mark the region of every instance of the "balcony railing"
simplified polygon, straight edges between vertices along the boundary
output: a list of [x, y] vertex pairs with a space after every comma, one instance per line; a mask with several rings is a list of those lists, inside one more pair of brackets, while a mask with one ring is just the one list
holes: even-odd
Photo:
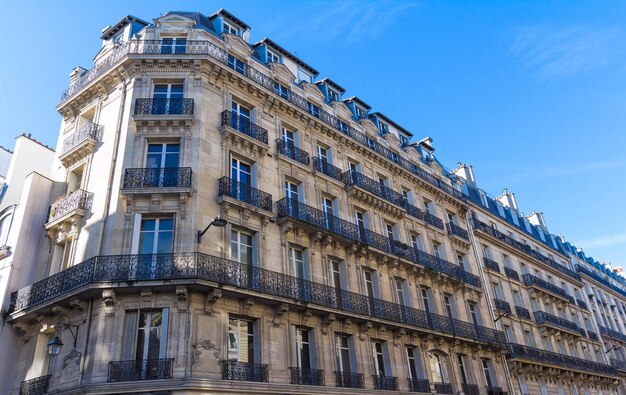
[[103, 127], [92, 122], [89, 122], [80, 128], [79, 130], [72, 134], [63, 141], [63, 145], [61, 155], [65, 154], [74, 148], [78, 146], [84, 142], [89, 139], [93, 140], [97, 142], [102, 139], [103, 131]]
[[504, 272], [506, 276], [517, 281], [519, 281], [519, 275], [517, 271], [507, 266], [504, 266]]
[[280, 154], [285, 156], [300, 163], [308, 166], [310, 163], [310, 157], [308, 153], [293, 144], [282, 140], [283, 139], [276, 139], [277, 149]]
[[587, 330], [587, 337], [592, 340], [596, 341], [600, 340], [599, 339], [598, 335], [594, 332]]
[[374, 389], [379, 390], [383, 390], [398, 391], [398, 378], [396, 377], [387, 376], [373, 375]]
[[364, 388], [364, 378], [362, 373], [355, 373], [343, 372], [335, 371], [336, 387], [353, 388], [361, 389]]
[[424, 211], [424, 221], [429, 224], [443, 230], [444, 228], [443, 220], [427, 211]]
[[20, 387], [20, 395], [42, 395], [46, 393], [51, 375], [46, 375], [23, 381]]
[[241, 183], [225, 176], [219, 179], [218, 196], [227, 196], [265, 210], [271, 212], [273, 203], [271, 195], [267, 193], [252, 187], [246, 184]]
[[626, 361], [624, 360], [620, 360], [613, 358], [610, 361], [611, 365], [622, 371], [626, 371]]
[[579, 282], [581, 281], [580, 275], [576, 272], [558, 263], [552, 259], [541, 254], [534, 250], [530, 246], [513, 239], [509, 236], [501, 232], [489, 225], [473, 217], [471, 220], [473, 228], [481, 231], [491, 236], [537, 260]]
[[76, 210], [89, 210], [92, 204], [93, 194], [81, 189], [75, 191], [68, 195], [58, 200], [49, 207], [48, 215], [46, 223], [50, 223]]
[[610, 288], [614, 291], [625, 297], [626, 297], [626, 291], [610, 282], [606, 277], [609, 275], [597, 273], [596, 271], [586, 267], [580, 264], [576, 264], [576, 269], [579, 273], [583, 273], [594, 280]]
[[480, 395], [480, 393], [478, 385], [474, 384], [462, 384], [462, 387], [464, 395]]
[[503, 300], [496, 298], [494, 300], [494, 305], [496, 309], [503, 313], [505, 313], [510, 316], [511, 314], [511, 308], [509, 303]]
[[269, 382], [269, 370], [268, 365], [248, 362], [230, 361], [222, 361], [222, 380], [241, 381], [264, 382]]
[[141, 380], [170, 379], [173, 377], [173, 358], [168, 358], [164, 359], [133, 360], [123, 361], [111, 361], [109, 365], [107, 382], [112, 382], [135, 381]]
[[533, 286], [544, 290], [557, 295], [573, 304], [575, 299], [567, 293], [564, 289], [557, 286], [547, 281], [528, 273], [522, 276], [524, 284], [528, 286]]
[[135, 104], [135, 108], [134, 115], [194, 115], [194, 100], [189, 98], [137, 98]]
[[[558, 316], [541, 311], [535, 311], [534, 313], [535, 321], [539, 324], [549, 324], [574, 332], [581, 333], [582, 328], [581, 328], [575, 323], [571, 321], [565, 319]], [[582, 334], [584, 336], [584, 330]]]
[[577, 305], [581, 308], [585, 310], [589, 310], [588, 309], [586, 302], [582, 300], [577, 298], [576, 301]]
[[290, 384], [302, 385], [325, 386], [325, 379], [324, 370], [306, 368], [290, 367]]
[[343, 182], [342, 173], [343, 173], [341, 169], [329, 163], [327, 160], [318, 158], [319, 157], [313, 157], [313, 166], [316, 171], [319, 172], [336, 180]]
[[453, 390], [452, 385], [451, 383], [435, 382], [433, 383], [435, 390], [436, 394], [454, 394]]
[[529, 360], [540, 365], [552, 365], [569, 370], [578, 370], [598, 374], [613, 376], [617, 376], [617, 369], [612, 366], [566, 355], [514, 343], [509, 343], [509, 358]]
[[344, 183], [348, 186], [355, 185], [371, 193], [372, 194], [400, 207], [404, 207], [406, 200], [403, 195], [375, 180], [370, 178], [355, 170], [352, 169], [345, 172], [342, 176]]
[[608, 336], [612, 338], [626, 343], [626, 334], [624, 334], [619, 331], [614, 330], [610, 328], [599, 325], [598, 326], [601, 335], [603, 335]]
[[502, 389], [502, 387], [487, 387], [487, 395], [507, 395], [507, 392]]
[[518, 317], [529, 320], [531, 319], [531, 316], [529, 310], [521, 306], [515, 306], [516, 314]]
[[486, 267], [486, 268], [499, 273], [500, 271], [499, 265], [498, 262], [486, 257], [483, 257], [484, 266]]
[[329, 232], [358, 243], [362, 243], [369, 246], [411, 261], [435, 272], [445, 274], [455, 279], [477, 287], [481, 287], [480, 280], [476, 275], [466, 272], [459, 266], [425, 252], [414, 249], [405, 244], [394, 241], [384, 236], [354, 224], [292, 199], [284, 198], [277, 202], [279, 219], [288, 217]]
[[125, 170], [123, 186], [124, 189], [168, 188], [191, 188], [192, 170], [190, 167], [172, 167], [170, 168], [130, 168]]
[[408, 378], [409, 390], [411, 392], [431, 393], [430, 384], [428, 379], [427, 379]]
[[227, 110], [222, 112], [221, 117], [221, 126], [227, 126], [263, 143], [268, 145], [268, 131], [260, 126], [253, 123], [247, 118], [240, 116], [236, 113]]
[[467, 230], [456, 224], [452, 222], [448, 222], [447, 225], [447, 231], [449, 235], [452, 235], [457, 236], [468, 241], [469, 241], [469, 235]]
[[199, 253], [182, 253], [178, 254], [158, 254], [103, 256], [95, 257], [12, 293], [11, 298], [10, 312], [14, 313], [47, 302], [93, 283], [123, 282], [134, 281], [186, 279], [200, 279], [263, 293], [344, 311], [349, 313], [369, 316], [444, 334], [455, 337], [465, 338], [503, 348], [505, 347], [505, 337], [503, 332], [463, 321], [383, 300], [344, 290], [339, 291], [333, 287], [225, 259]]

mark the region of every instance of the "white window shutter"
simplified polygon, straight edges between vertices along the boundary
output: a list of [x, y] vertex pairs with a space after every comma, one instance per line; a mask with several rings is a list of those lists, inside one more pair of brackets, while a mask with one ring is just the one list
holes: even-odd
[[141, 225], [142, 215], [138, 213], [135, 213], [134, 216], [133, 230], [131, 248], [131, 254], [138, 254], [139, 250], [139, 242]]

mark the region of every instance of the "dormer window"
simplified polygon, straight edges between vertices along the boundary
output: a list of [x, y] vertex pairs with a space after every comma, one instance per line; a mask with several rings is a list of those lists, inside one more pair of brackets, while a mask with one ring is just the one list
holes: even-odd
[[300, 81], [304, 81], [308, 83], [311, 83], [313, 78], [313, 76], [300, 68], [298, 68], [298, 80]]
[[389, 126], [385, 123], [381, 122], [379, 123], [380, 127], [380, 130], [382, 135], [389, 133]]
[[111, 42], [114, 44], [118, 44], [123, 42], [124, 40], [124, 30], [121, 30], [120, 32], [116, 34], [111, 38]]
[[281, 63], [281, 56], [276, 53], [268, 49], [267, 52], [267, 60], [268, 62], [277, 63]]
[[340, 100], [339, 93], [329, 88], [328, 87], [328, 91], [329, 101], [338, 101]]
[[355, 106], [355, 109], [356, 117], [359, 119], [363, 118], [365, 115], [365, 110], [362, 108], [358, 106]]
[[223, 27], [223, 32], [224, 34], [241, 35], [241, 31], [233, 25], [225, 21], [223, 23], [224, 29]]
[[401, 145], [402, 146], [407, 146], [409, 142], [409, 139], [404, 135], [400, 134], [399, 137]]
[[175, 37], [173, 38], [163, 38], [161, 42], [161, 54], [184, 54], [186, 51], [186, 38]]
[[484, 207], [489, 207], [489, 206], [486, 194], [482, 191], [479, 191], [479, 194], [481, 202]]

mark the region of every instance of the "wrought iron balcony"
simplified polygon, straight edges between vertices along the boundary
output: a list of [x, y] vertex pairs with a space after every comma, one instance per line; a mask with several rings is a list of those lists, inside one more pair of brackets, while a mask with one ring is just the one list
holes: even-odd
[[303, 150], [291, 143], [286, 142], [281, 139], [276, 139], [278, 153], [307, 166], [310, 164], [310, 158], [308, 152]]
[[519, 281], [519, 275], [517, 271], [507, 266], [504, 266], [504, 272], [506, 276], [517, 281]]
[[592, 340], [597, 341], [600, 339], [596, 333], [589, 330], [587, 330], [587, 337]]
[[267, 193], [252, 187], [246, 184], [241, 183], [225, 176], [219, 179], [218, 196], [226, 196], [251, 205], [267, 211], [271, 212], [273, 203], [271, 195]]
[[[547, 313], [542, 311], [535, 311], [534, 313], [535, 321], [539, 324], [549, 324], [572, 332], [581, 333], [581, 329], [577, 324], [573, 322], [552, 314]], [[584, 335], [584, 331], [582, 334]]]
[[325, 379], [324, 370], [307, 368], [289, 367], [290, 373], [291, 384], [302, 385], [325, 386]]
[[522, 276], [524, 284], [528, 286], [532, 286], [549, 292], [560, 297], [565, 300], [571, 303], [574, 303], [574, 298], [568, 294], [564, 289], [557, 286], [547, 281], [528, 273]]
[[364, 378], [362, 373], [357, 373], [343, 372], [335, 371], [336, 387], [351, 388], [364, 389]]
[[190, 167], [172, 167], [168, 168], [130, 168], [125, 170], [123, 185], [123, 189], [137, 189], [160, 188], [191, 188], [192, 170]]
[[194, 100], [190, 98], [137, 98], [135, 104], [135, 108], [134, 115], [194, 115]]
[[444, 228], [443, 220], [442, 220], [438, 217], [432, 214], [427, 211], [424, 211], [424, 221], [429, 224], [443, 230]]
[[610, 361], [611, 366], [613, 366], [617, 368], [618, 370], [622, 371], [626, 371], [626, 361], [613, 358]]
[[601, 335], [604, 335], [612, 338], [626, 343], [626, 335], [620, 332], [610, 328], [599, 325], [598, 326]]
[[430, 384], [428, 379], [427, 379], [408, 378], [409, 390], [411, 392], [431, 393]]
[[451, 383], [435, 382], [433, 383], [435, 390], [436, 394], [454, 394], [453, 390], [452, 385]]
[[501, 388], [503, 387], [487, 387], [487, 395], [507, 395], [508, 393]]
[[93, 194], [81, 189], [75, 191], [68, 195], [58, 200], [49, 207], [48, 215], [46, 223], [49, 224], [78, 210], [86, 211], [90, 209], [92, 204]]
[[331, 164], [326, 160], [317, 157], [313, 157], [313, 166], [316, 171], [319, 172], [336, 180], [343, 182], [342, 173], [343, 173], [341, 169]]
[[424, 211], [423, 211], [419, 208], [407, 202], [405, 204], [405, 208], [407, 212], [409, 215], [422, 221], [425, 221], [425, 216]]
[[581, 283], [581, 278], [578, 273], [558, 263], [552, 259], [541, 254], [534, 250], [530, 246], [513, 239], [508, 235], [501, 232], [489, 225], [473, 217], [471, 220], [473, 228], [489, 235], [494, 238], [543, 263], [565, 275]]
[[103, 131], [103, 127], [92, 122], [89, 122], [83, 126], [77, 131], [64, 139], [61, 154], [60, 156], [63, 156], [75, 148], [89, 141], [94, 144], [102, 139]]
[[373, 375], [374, 389], [379, 390], [383, 390], [398, 391], [398, 378], [396, 377], [387, 376]]
[[265, 144], [268, 144], [268, 131], [260, 126], [253, 123], [247, 118], [240, 116], [236, 113], [227, 110], [222, 112], [221, 117], [221, 126], [227, 126]]
[[248, 362], [230, 361], [222, 361], [222, 380], [241, 381], [264, 382], [269, 382], [269, 370], [268, 365]]
[[531, 319], [531, 316], [529, 310], [521, 306], [515, 306], [516, 314], [518, 317], [529, 320]]
[[486, 267], [486, 268], [499, 273], [500, 271], [499, 265], [498, 262], [495, 261], [486, 257], [483, 257], [484, 266]]
[[480, 395], [480, 393], [478, 385], [474, 384], [462, 384], [462, 387], [464, 395]]
[[342, 177], [346, 187], [353, 186], [359, 187], [371, 193], [372, 194], [400, 207], [404, 207], [406, 203], [406, 200], [403, 195], [386, 186], [381, 183], [362, 174], [355, 170], [351, 169], [343, 173]]
[[173, 377], [173, 358], [167, 358], [165, 359], [131, 360], [125, 361], [113, 361], [109, 362], [108, 376], [107, 381], [110, 382], [137, 381], [141, 380], [170, 379]]
[[596, 271], [584, 266], [580, 264], [576, 264], [576, 270], [580, 273], [582, 273], [600, 283], [604, 285], [623, 296], [626, 297], [626, 291], [612, 283], [607, 279], [608, 275], [603, 273], [597, 273]]
[[588, 308], [586, 302], [582, 300], [577, 298], [576, 301], [577, 305], [581, 308], [587, 310], [588, 310]]
[[494, 300], [494, 305], [496, 309], [503, 313], [505, 313], [510, 316], [511, 314], [511, 308], [509, 303], [503, 300], [496, 298]]
[[447, 231], [449, 235], [451, 235], [459, 237], [465, 240], [469, 241], [469, 235], [467, 230], [456, 224], [452, 222], [448, 222], [447, 225]]
[[20, 395], [41, 395], [46, 394], [51, 375], [46, 375], [23, 381], [20, 387]]
[[118, 283], [144, 281], [183, 279], [199, 279], [256, 291], [273, 297], [277, 296], [321, 306], [340, 310], [353, 314], [363, 315], [440, 333], [458, 338], [465, 338], [503, 348], [505, 344], [505, 337], [503, 332], [463, 321], [375, 298], [302, 279], [225, 259], [199, 253], [182, 253], [178, 254], [159, 254], [98, 256], [55, 274], [11, 294], [10, 313], [21, 311], [69, 294], [78, 289], [93, 283], [113, 282]]
[[583, 359], [569, 356], [562, 354], [548, 351], [519, 344], [509, 343], [509, 358], [527, 360], [540, 365], [550, 365], [569, 370], [576, 370], [611, 376], [617, 376], [617, 369], [612, 366]]

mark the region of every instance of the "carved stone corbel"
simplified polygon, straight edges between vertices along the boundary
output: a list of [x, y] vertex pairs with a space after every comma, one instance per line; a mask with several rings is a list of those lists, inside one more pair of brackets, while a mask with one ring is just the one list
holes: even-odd
[[308, 309], [306, 309], [300, 312], [301, 322], [305, 325], [307, 325], [310, 319], [310, 318], [313, 314], [312, 310]]
[[359, 325], [359, 339], [364, 341], [368, 332], [373, 326], [372, 322], [370, 321], [365, 321]]
[[85, 300], [81, 300], [81, 299], [76, 298], [69, 301], [70, 305], [74, 310], [75, 311], [83, 313], [86, 311], [87, 303]]
[[280, 325], [282, 317], [289, 311], [289, 305], [286, 303], [280, 303], [279, 305], [275, 307], [274, 312], [273, 319], [273, 323], [274, 327], [278, 327]]
[[12, 325], [14, 329], [18, 332], [18, 336], [20, 337], [20, 341], [24, 344], [29, 342], [32, 337], [34, 328], [33, 327], [33, 326], [24, 322], [21, 322], [17, 321], [19, 322], [14, 322]]
[[178, 312], [185, 312], [188, 310], [189, 298], [189, 292], [186, 286], [177, 286], [176, 289], [176, 293], [178, 302], [178, 306], [177, 308]]
[[151, 289], [142, 289], [141, 292], [141, 307], [152, 307], [153, 297], [153, 293]]
[[254, 300], [250, 298], [246, 298], [241, 300], [241, 308], [242, 314], [247, 315], [248, 315], [250, 311], [254, 304]]
[[323, 318], [321, 330], [323, 334], [328, 334], [329, 329], [330, 327], [336, 319], [336, 317], [334, 313], [330, 313], [323, 317]]
[[110, 309], [114, 307], [116, 300], [116, 295], [114, 290], [110, 289], [104, 289], [102, 293], [102, 297], [105, 307]]
[[405, 329], [404, 328], [400, 328], [393, 331], [393, 333], [394, 345], [397, 346], [400, 344], [400, 340], [407, 334]]
[[221, 297], [222, 299], [222, 290], [217, 288], [214, 288], [208, 292], [207, 295], [204, 308], [204, 313], [207, 315], [212, 315], [213, 313], [213, 306]]

